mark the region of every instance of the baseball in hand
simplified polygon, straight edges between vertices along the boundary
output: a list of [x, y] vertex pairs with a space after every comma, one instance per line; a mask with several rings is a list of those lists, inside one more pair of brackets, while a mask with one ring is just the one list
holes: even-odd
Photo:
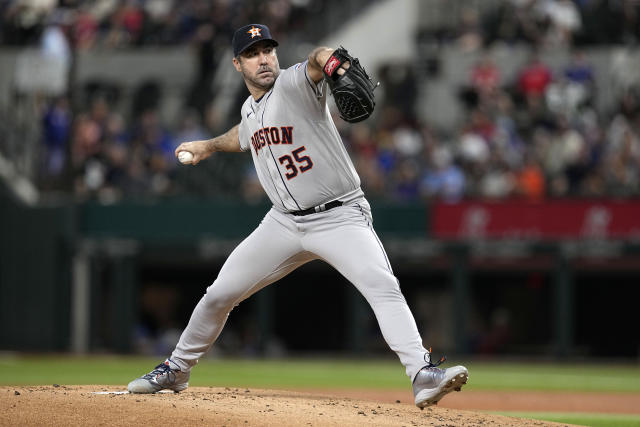
[[178, 160], [183, 164], [191, 164], [193, 160], [194, 157], [192, 153], [188, 151], [180, 151], [178, 154]]

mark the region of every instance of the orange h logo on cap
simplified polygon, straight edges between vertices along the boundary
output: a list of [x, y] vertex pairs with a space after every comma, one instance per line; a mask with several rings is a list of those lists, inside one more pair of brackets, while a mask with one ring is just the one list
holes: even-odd
[[259, 28], [255, 28], [253, 25], [251, 28], [247, 33], [250, 34], [252, 39], [257, 36], [257, 37], [261, 37], [261, 29]]

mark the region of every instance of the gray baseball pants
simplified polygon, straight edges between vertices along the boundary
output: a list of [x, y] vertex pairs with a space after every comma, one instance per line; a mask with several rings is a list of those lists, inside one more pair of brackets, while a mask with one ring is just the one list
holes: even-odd
[[384, 338], [391, 349], [396, 352], [411, 380], [425, 364], [425, 350], [414, 319], [393, 273], [384, 249], [373, 228], [369, 204], [363, 197], [355, 202], [320, 213], [303, 216], [296, 216], [282, 213], [272, 208], [257, 228], [242, 242], [234, 250], [225, 262], [216, 279], [196, 306], [188, 324], [170, 358], [183, 370], [190, 370], [208, 350], [219, 336], [232, 308], [259, 290], [283, 277], [305, 263], [315, 259], [324, 260], [337, 270], [354, 285], [372, 307]]

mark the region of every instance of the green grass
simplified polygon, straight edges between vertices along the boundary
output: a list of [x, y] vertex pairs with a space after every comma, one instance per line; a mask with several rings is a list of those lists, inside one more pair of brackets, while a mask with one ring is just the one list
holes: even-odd
[[502, 363], [470, 363], [468, 366], [470, 373], [469, 389], [508, 390], [588, 391], [593, 392], [640, 392], [640, 366], [636, 365], [576, 364], [550, 364], [546, 363], [534, 364]]
[[[368, 388], [405, 389], [409, 387], [409, 382], [400, 363], [393, 361], [309, 359], [278, 360], [255, 360], [239, 359], [227, 360], [207, 359], [199, 363], [190, 382], [194, 386], [223, 386], [277, 388]], [[469, 363], [470, 377], [467, 390], [536, 390], [622, 392], [640, 392], [640, 367], [636, 365], [535, 364], [507, 363]], [[0, 356], [0, 385], [68, 384], [92, 384], [125, 385], [133, 378], [149, 371], [160, 360], [140, 357], [97, 356], [89, 357], [59, 356]]]
[[[244, 360], [202, 360], [195, 369], [189, 384], [196, 386], [224, 386], [278, 388], [296, 387], [366, 388], [407, 388], [409, 384], [404, 374], [404, 370], [400, 363], [320, 360]], [[47, 384], [51, 383], [66, 384], [127, 384], [131, 379], [149, 371], [160, 360], [136, 357], [56, 357], [30, 357], [0, 358], [0, 384], [10, 385]]]
[[489, 413], [503, 415], [512, 417], [525, 418], [558, 422], [560, 423], [575, 424], [583, 426], [602, 427], [635, 427], [640, 426], [640, 415], [606, 414], [583, 413], [547, 412], [514, 412], [510, 411], [496, 412], [492, 411]]

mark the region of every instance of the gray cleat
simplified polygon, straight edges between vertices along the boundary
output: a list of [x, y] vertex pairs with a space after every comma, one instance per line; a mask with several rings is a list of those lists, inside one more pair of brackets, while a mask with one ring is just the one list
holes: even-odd
[[185, 390], [188, 386], [188, 381], [190, 377], [190, 372], [183, 372], [172, 360], [168, 359], [157, 366], [149, 373], [128, 383], [128, 389], [130, 393], [154, 393], [166, 389], [172, 390], [178, 392]]
[[415, 398], [415, 405], [421, 409], [425, 407], [437, 404], [445, 395], [453, 391], [460, 391], [462, 386], [467, 383], [468, 375], [468, 370], [463, 366], [456, 366], [445, 369], [435, 367], [443, 362], [445, 358], [442, 358], [438, 363], [434, 364], [430, 363], [419, 371], [413, 382], [413, 390]]

